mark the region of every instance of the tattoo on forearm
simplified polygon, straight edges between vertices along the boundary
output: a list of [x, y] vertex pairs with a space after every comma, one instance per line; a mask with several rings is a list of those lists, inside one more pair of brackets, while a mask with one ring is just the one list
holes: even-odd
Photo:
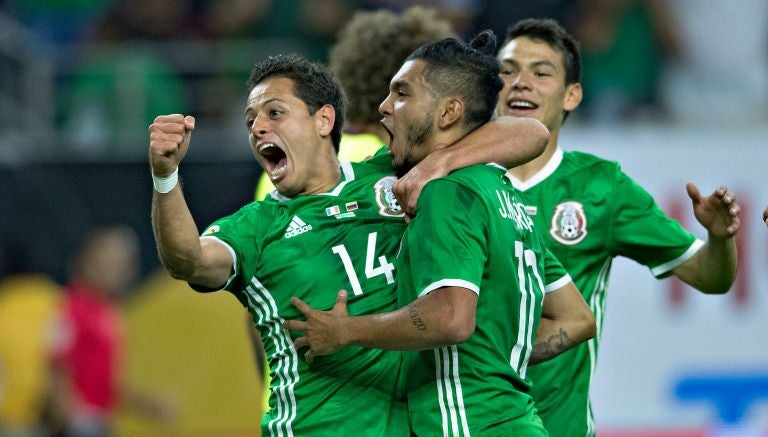
[[552, 335], [543, 341], [534, 344], [534, 347], [531, 359], [532, 364], [550, 359], [569, 348], [575, 344], [564, 329], [560, 328], [558, 333]]
[[422, 321], [421, 316], [417, 309], [410, 307], [409, 310], [409, 315], [413, 325], [415, 326], [417, 330], [423, 331], [427, 329], [427, 325]]

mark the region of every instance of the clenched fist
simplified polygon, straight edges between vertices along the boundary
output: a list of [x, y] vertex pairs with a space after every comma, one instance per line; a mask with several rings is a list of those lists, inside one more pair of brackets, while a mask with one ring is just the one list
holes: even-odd
[[149, 158], [153, 175], [157, 177], [166, 177], [174, 172], [186, 154], [189, 147], [191, 133], [195, 126], [195, 118], [191, 116], [184, 116], [180, 114], [159, 115], [149, 127], [150, 140], [149, 151]]

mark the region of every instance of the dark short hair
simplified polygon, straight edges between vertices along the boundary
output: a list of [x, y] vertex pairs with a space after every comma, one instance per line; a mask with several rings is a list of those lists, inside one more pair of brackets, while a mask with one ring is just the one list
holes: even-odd
[[566, 74], [565, 79], [566, 85], [569, 85], [580, 82], [581, 74], [581, 67], [579, 43], [554, 19], [542, 18], [531, 18], [518, 21], [508, 28], [506, 38], [502, 47], [512, 40], [521, 37], [526, 37], [538, 41], [544, 42], [562, 55]]
[[258, 84], [270, 78], [279, 77], [293, 80], [295, 95], [307, 105], [310, 114], [314, 114], [318, 109], [327, 104], [331, 105], [335, 111], [335, 121], [331, 134], [334, 149], [338, 152], [344, 120], [345, 98], [341, 87], [330, 71], [321, 65], [310, 61], [297, 55], [278, 55], [269, 57], [253, 66], [247, 84], [249, 92]]
[[444, 38], [455, 36], [449, 21], [438, 17], [435, 10], [418, 5], [407, 8], [401, 15], [388, 10], [358, 11], [338, 35], [338, 39], [330, 51], [329, 66], [340, 82], [348, 98], [348, 107], [347, 118], [350, 122], [361, 123], [377, 123], [381, 118], [378, 108], [380, 103], [385, 100], [388, 93], [390, 81], [409, 54], [423, 44]]
[[423, 45], [412, 53], [406, 60], [422, 60], [426, 62], [424, 74], [436, 97], [457, 96], [464, 100], [465, 111], [464, 126], [469, 132], [492, 118], [499, 93], [503, 87], [503, 82], [499, 75], [500, 71], [499, 64], [494, 56], [496, 45], [496, 37], [490, 29], [480, 33], [468, 44], [453, 38], [449, 38]]

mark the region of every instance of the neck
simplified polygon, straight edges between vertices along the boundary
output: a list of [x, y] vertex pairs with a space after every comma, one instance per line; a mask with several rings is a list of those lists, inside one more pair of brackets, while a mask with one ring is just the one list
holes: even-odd
[[558, 147], [558, 143], [559, 129], [550, 132], [549, 140], [543, 153], [534, 159], [525, 164], [509, 169], [509, 173], [519, 180], [525, 182], [534, 176], [547, 164], [554, 154]]
[[315, 171], [314, 176], [310, 177], [304, 190], [291, 198], [301, 195], [318, 194], [328, 192], [339, 183], [341, 174], [338, 160], [332, 146], [324, 149], [315, 162]]

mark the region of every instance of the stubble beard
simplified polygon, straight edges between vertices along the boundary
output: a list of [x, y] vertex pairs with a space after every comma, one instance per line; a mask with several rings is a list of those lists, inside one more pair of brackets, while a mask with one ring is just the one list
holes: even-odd
[[425, 146], [425, 145], [432, 135], [433, 127], [432, 123], [434, 111], [430, 111], [420, 120], [408, 126], [406, 136], [406, 150], [401, 163], [393, 163], [393, 167], [398, 178], [402, 177], [406, 174], [424, 158], [416, 158], [413, 152]]

